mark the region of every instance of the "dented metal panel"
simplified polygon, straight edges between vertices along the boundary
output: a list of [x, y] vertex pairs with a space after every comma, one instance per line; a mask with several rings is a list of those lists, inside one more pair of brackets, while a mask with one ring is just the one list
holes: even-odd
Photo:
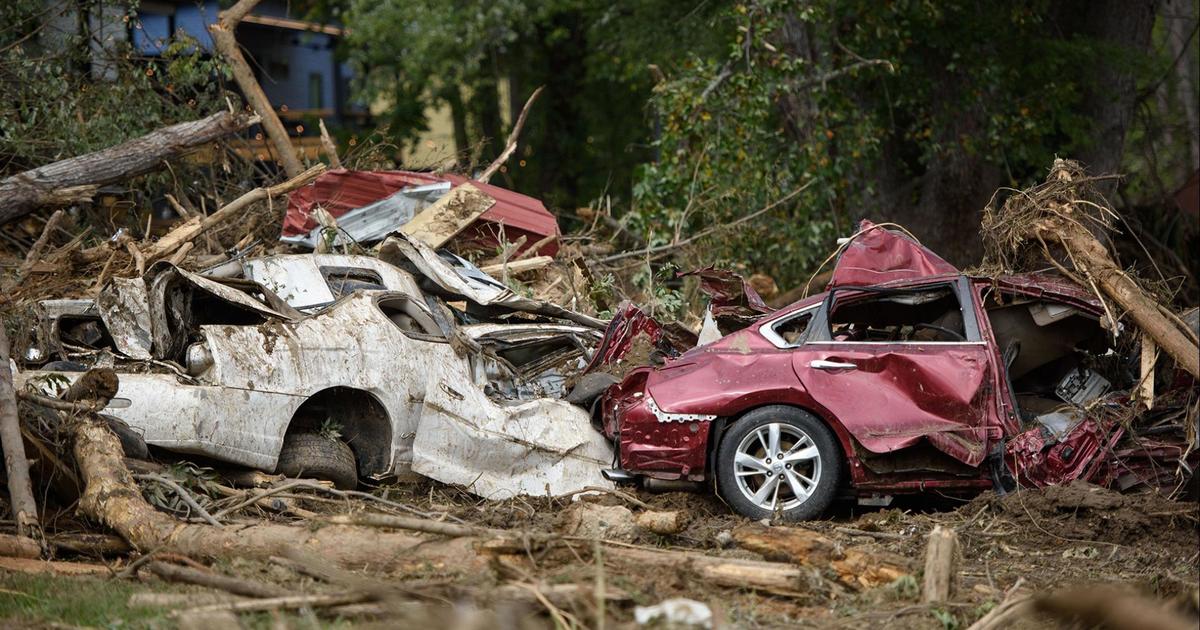
[[103, 320], [118, 352], [133, 359], [147, 360], [152, 358], [152, 329], [148, 295], [146, 284], [142, 278], [114, 278], [109, 286], [98, 295], [97, 302]]
[[403, 267], [407, 265], [441, 289], [446, 295], [469, 300], [483, 306], [496, 306], [563, 319], [601, 330], [605, 329], [607, 325], [605, 321], [563, 308], [555, 304], [518, 295], [502, 283], [495, 280], [464, 259], [447, 252], [441, 255], [425, 244], [397, 233], [386, 240], [381, 247], [379, 257], [386, 262]]

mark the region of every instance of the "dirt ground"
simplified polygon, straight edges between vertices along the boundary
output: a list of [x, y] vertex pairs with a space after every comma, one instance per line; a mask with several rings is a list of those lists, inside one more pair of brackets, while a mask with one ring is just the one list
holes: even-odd
[[[514, 572], [545, 585], [575, 585], [588, 594], [601, 582], [609, 595], [621, 594], [598, 611], [593, 598], [561, 606], [562, 624], [593, 628], [602, 614], [608, 627], [633, 627], [633, 608], [683, 596], [708, 604], [721, 627], [744, 628], [965, 628], [1000, 602], [1015, 584], [1034, 593], [1105, 584], [1158, 599], [1191, 619], [1197, 619], [1197, 584], [1200, 579], [1199, 504], [1172, 501], [1154, 494], [1126, 495], [1082, 484], [998, 496], [989, 492], [970, 500], [907, 498], [888, 508], [861, 508], [848, 503], [837, 506], [829, 519], [802, 524], [845, 545], [893, 553], [910, 560], [914, 575], [878, 588], [857, 591], [837, 583], [830, 572], [814, 568], [795, 589], [784, 593], [714, 586], [681, 569], [632, 563], [604, 555], [607, 547], [642, 547], [736, 558], [759, 558], [735, 544], [729, 532], [748, 521], [732, 514], [718, 499], [708, 494], [630, 492], [630, 496], [590, 495], [585, 498], [484, 501], [449, 486], [424, 481], [377, 488], [373, 494], [444, 518], [496, 529], [565, 533], [569, 513], [579, 501], [628, 506], [635, 514], [646, 508], [682, 511], [688, 523], [679, 535], [660, 536], [640, 529], [629, 538], [600, 547], [597, 563], [595, 542], [551, 547], [491, 561], [491, 570], [467, 576], [440, 566], [418, 565], [383, 575], [366, 566], [350, 575], [411, 591], [413, 598], [394, 607], [395, 616], [370, 618], [337, 613], [253, 614], [240, 618], [247, 627], [309, 627], [440, 623], [448, 627], [545, 627], [553, 619], [536, 599], [519, 606], [502, 597], [499, 576], [511, 579]], [[164, 583], [143, 570], [139, 578], [35, 576], [0, 569], [0, 623], [6, 626], [174, 627], [171, 611], [214, 596], [219, 592]], [[921, 565], [928, 533], [936, 524], [956, 530], [961, 544], [956, 591], [948, 605], [930, 606], [919, 603]], [[298, 593], [322, 593], [333, 586], [287, 564], [234, 560], [210, 567], [222, 573], [273, 583]], [[356, 501], [325, 499], [303, 500], [308, 508], [332, 514], [364, 507]], [[66, 560], [103, 563], [118, 572], [125, 559], [73, 557]], [[1047, 627], [1044, 619], [1032, 618], [1011, 627]], [[166, 594], [159, 603], [146, 608], [146, 592]], [[82, 607], [74, 593], [91, 603]]]

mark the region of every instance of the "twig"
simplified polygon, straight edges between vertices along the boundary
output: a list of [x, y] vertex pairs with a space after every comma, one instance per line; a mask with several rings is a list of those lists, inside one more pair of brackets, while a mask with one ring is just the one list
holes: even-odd
[[506, 533], [502, 531], [467, 525], [462, 525], [424, 519], [383, 514], [369, 513], [352, 514], [330, 516], [320, 519], [327, 523], [341, 525], [350, 525], [402, 529], [442, 535], [453, 537], [468, 537], [492, 534], [497, 535]]
[[156, 474], [138, 474], [133, 477], [138, 480], [149, 481], [153, 481], [164, 485], [172, 489], [190, 508], [194, 510], [206, 521], [211, 525], [222, 528], [222, 524], [212, 515], [199, 504], [189, 492], [176, 482], [168, 477]]
[[58, 411], [73, 413], [90, 413], [98, 411], [103, 408], [95, 404], [91, 404], [83, 402], [69, 402], [50, 397], [24, 390], [16, 391], [16, 397], [27, 402]]
[[563, 495], [558, 498], [567, 499], [576, 495], [591, 492], [601, 493], [616, 496], [632, 504], [647, 510], [655, 509], [653, 507], [630, 494], [621, 490], [605, 488], [597, 486], [588, 486], [579, 490]]
[[149, 562], [148, 568], [150, 572], [167, 581], [197, 585], [215, 588], [237, 595], [262, 598], [279, 597], [284, 596], [287, 591], [272, 584], [242, 579], [216, 573], [201, 571], [193, 568], [183, 567], [159, 561]]
[[490, 179], [511, 156], [516, 151], [518, 138], [531, 107], [543, 90], [544, 86], [536, 89], [525, 103], [509, 135], [505, 149], [475, 180], [482, 183], [487, 183]]
[[847, 534], [872, 537], [880, 539], [895, 540], [910, 540], [912, 536], [903, 534], [863, 530], [849, 527], [835, 527], [834, 530], [838, 532]]

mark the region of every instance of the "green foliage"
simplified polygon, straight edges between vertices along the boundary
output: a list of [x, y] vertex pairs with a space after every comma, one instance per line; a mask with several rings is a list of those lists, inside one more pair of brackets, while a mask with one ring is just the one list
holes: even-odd
[[[0, 5], [0, 78], [5, 96], [0, 101], [0, 163], [10, 172], [110, 146], [168, 124], [201, 117], [227, 107], [219, 80], [225, 74], [222, 65], [201, 53], [193, 41], [175, 40], [158, 59], [142, 57], [128, 42], [116, 42], [106, 52], [89, 48], [89, 33], [55, 34], [61, 26], [47, 23], [47, 5], [41, 0], [16, 0]], [[108, 29], [122, 28], [131, 22], [136, 29], [136, 0], [115, 3], [86, 0], [75, 3], [83, 13], [105, 11]]]
[[[168, 611], [160, 608], [135, 608], [128, 605], [129, 597], [135, 593], [147, 591], [147, 587], [134, 581], [111, 580], [106, 577], [66, 578], [47, 575], [16, 573], [0, 574], [0, 617], [8, 624], [30, 623], [30, 627], [63, 624], [72, 627], [127, 628], [166, 627]], [[173, 585], [157, 585], [154, 590], [169, 592], [182, 592], [183, 588]]]
[[693, 56], [680, 73], [655, 88], [653, 100], [662, 132], [655, 143], [657, 160], [642, 167], [634, 188], [635, 210], [626, 222], [658, 243], [742, 217], [814, 178], [817, 183], [793, 203], [751, 224], [710, 239], [705, 256], [742, 258], [750, 269], [769, 272], [785, 286], [796, 286], [832, 250], [835, 236], [851, 233], [855, 219], [877, 213], [886, 173], [901, 181], [917, 179], [932, 163], [962, 154], [978, 156], [1004, 170], [1013, 186], [1039, 178], [1056, 153], [1069, 154], [1090, 141], [1090, 122], [1079, 113], [1085, 89], [1078, 68], [1094, 61], [1100, 49], [1093, 41], [1064, 37], [1049, 20], [1055, 4], [1041, 0], [986, 6], [964, 1], [763, 0], [736, 4], [725, 13], [727, 53], [723, 58]]

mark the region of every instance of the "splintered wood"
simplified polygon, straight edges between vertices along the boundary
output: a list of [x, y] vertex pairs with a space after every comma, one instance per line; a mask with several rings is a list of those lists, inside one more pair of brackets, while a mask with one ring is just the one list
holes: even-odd
[[441, 247], [486, 211], [494, 205], [495, 200], [468, 182], [456, 187], [418, 214], [401, 228], [401, 232], [411, 238], [417, 239], [435, 249]]
[[954, 592], [958, 550], [958, 539], [954, 530], [945, 528], [939, 525], [935, 527], [929, 535], [924, 568], [922, 596], [922, 602], [935, 603], [948, 601]]
[[842, 584], [856, 588], [872, 588], [888, 584], [911, 573], [906, 559], [891, 553], [859, 547], [843, 547], [836, 541], [814, 531], [796, 527], [746, 525], [733, 530], [733, 537], [741, 547], [761, 554], [769, 560], [791, 562], [823, 570], [827, 568], [832, 570]]

